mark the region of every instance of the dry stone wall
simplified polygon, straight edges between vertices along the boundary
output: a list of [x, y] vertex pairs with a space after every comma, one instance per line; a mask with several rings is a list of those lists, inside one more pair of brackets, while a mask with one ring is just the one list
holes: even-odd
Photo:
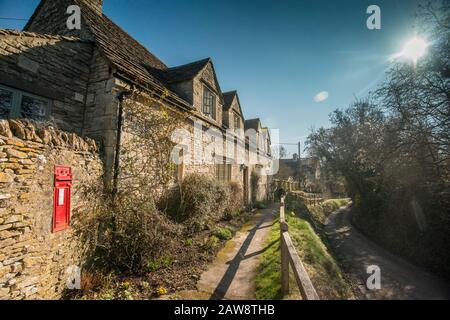
[[76, 223], [77, 218], [86, 211], [89, 198], [82, 194], [83, 188], [99, 182], [102, 174], [102, 163], [97, 154], [97, 147], [94, 141], [87, 138], [83, 139], [73, 133], [62, 132], [51, 127], [40, 127], [38, 124], [23, 120], [0, 120], [0, 299], [46, 299], [58, 298], [65, 288], [69, 266], [81, 266], [82, 247], [79, 243], [72, 227], [56, 233], [52, 233], [54, 172], [54, 165], [72, 166], [73, 180], [71, 196], [71, 224]]

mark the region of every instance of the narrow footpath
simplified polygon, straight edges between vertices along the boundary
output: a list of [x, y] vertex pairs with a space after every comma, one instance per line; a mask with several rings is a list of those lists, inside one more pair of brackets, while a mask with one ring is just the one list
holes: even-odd
[[[325, 230], [335, 253], [353, 282], [357, 285], [362, 294], [362, 298], [369, 299], [450, 299], [450, 285], [446, 280], [441, 279], [398, 257], [377, 245], [367, 238], [353, 227], [351, 223], [351, 212], [347, 209], [342, 209], [329, 216], [326, 222]], [[370, 265], [378, 265], [381, 271], [381, 289], [377, 290], [368, 290], [366, 287], [366, 281], [369, 276], [366, 269]]]
[[176, 298], [181, 299], [203, 299], [220, 300], [225, 299], [242, 300], [246, 299], [251, 300], [255, 299], [255, 280], [257, 275], [260, 262], [260, 258], [266, 249], [266, 241], [279, 209], [279, 204], [273, 204], [268, 208], [259, 210], [225, 245], [219, 252], [213, 262], [209, 265], [207, 270], [202, 274], [197, 284], [197, 291], [192, 290], [180, 292], [176, 294]]

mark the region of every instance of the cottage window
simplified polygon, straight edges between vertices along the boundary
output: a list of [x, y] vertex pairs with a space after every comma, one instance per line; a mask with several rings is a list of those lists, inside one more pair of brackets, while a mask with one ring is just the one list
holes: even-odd
[[231, 168], [232, 170], [231, 164], [219, 164], [217, 165], [216, 166], [216, 179], [222, 182], [227, 182], [231, 180]]
[[204, 114], [214, 119], [215, 121], [216, 117], [216, 97], [212, 91], [205, 86], [204, 85], [203, 96], [203, 103], [202, 110]]
[[13, 107], [13, 92], [5, 90], [4, 89], [0, 87], [0, 118], [5, 119], [3, 118], [8, 118], [10, 114]]
[[240, 117], [238, 115], [234, 114], [234, 129], [240, 129]]
[[21, 91], [7, 87], [0, 86], [0, 119], [11, 118], [26, 118], [41, 121], [45, 120], [48, 117], [50, 105], [50, 101], [44, 98], [40, 97]]

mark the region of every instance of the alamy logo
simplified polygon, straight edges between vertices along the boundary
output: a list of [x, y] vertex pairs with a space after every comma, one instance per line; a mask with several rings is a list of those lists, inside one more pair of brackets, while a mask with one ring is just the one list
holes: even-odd
[[375, 5], [370, 5], [367, 9], [366, 13], [370, 15], [367, 20], [366, 24], [368, 29], [371, 30], [380, 30], [381, 28], [381, 10], [379, 6]]
[[367, 274], [370, 274], [366, 282], [366, 285], [367, 289], [372, 290], [376, 290], [381, 289], [381, 271], [379, 266], [375, 265], [371, 265], [367, 267]]
[[67, 9], [66, 13], [70, 15], [66, 21], [66, 25], [69, 30], [75, 30], [73, 29], [80, 30], [81, 28], [81, 10], [79, 6], [75, 5], [70, 5]]
[[[177, 128], [172, 133], [170, 139], [175, 145], [171, 153], [171, 159], [174, 164], [199, 165], [206, 165], [223, 164], [224, 159], [227, 159], [227, 163], [241, 164], [242, 165], [249, 164], [257, 166], [257, 170], [260, 175], [269, 176], [276, 174], [279, 169], [279, 155], [275, 147], [279, 145], [279, 129], [270, 129], [270, 132], [260, 133], [253, 129], [233, 129], [227, 129], [224, 135], [220, 130], [213, 128], [209, 128], [205, 129], [202, 121], [192, 118], [194, 125], [193, 133], [185, 128]], [[193, 141], [201, 142], [199, 148], [191, 143]], [[248, 141], [248, 149], [245, 147]], [[270, 144], [267, 142], [270, 137]]]

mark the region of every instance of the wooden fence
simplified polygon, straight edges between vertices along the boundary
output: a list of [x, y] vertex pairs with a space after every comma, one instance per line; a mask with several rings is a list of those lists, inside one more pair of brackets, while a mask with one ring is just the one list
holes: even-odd
[[290, 193], [294, 194], [299, 197], [304, 201], [306, 205], [310, 206], [314, 206], [323, 202], [324, 200], [321, 194], [315, 193], [308, 193], [301, 191], [293, 191]]
[[289, 294], [289, 278], [290, 266], [292, 267], [294, 276], [302, 297], [305, 300], [319, 300], [317, 293], [302, 263], [289, 234], [289, 228], [285, 218], [285, 206], [284, 199], [282, 197], [280, 207], [280, 233], [281, 255], [281, 283], [283, 296]]
[[274, 179], [273, 178], [272, 183], [275, 188], [280, 187], [278, 188], [283, 188], [286, 192], [298, 190], [300, 189], [300, 184], [297, 182], [284, 180]]
[[275, 188], [283, 188], [286, 192], [290, 192], [298, 196], [304, 200], [305, 204], [314, 206], [324, 201], [322, 195], [319, 193], [308, 193], [300, 190], [300, 184], [297, 182], [283, 180], [275, 179], [272, 182]]

